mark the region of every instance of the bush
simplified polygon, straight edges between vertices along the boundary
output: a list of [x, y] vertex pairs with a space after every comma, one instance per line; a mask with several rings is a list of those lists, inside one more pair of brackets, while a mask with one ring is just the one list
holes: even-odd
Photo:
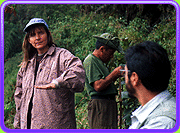
[[[110, 15], [105, 17], [103, 13], [99, 14], [92, 12], [88, 14], [80, 16], [63, 15], [67, 17], [60, 18], [56, 12], [55, 16], [56, 20], [51, 20], [52, 24], [50, 27], [53, 38], [56, 44], [60, 47], [66, 48], [70, 51], [76, 56], [78, 56], [83, 62], [88, 54], [92, 53], [95, 48], [96, 39], [91, 36], [95, 35], [99, 35], [103, 33], [107, 32], [111, 33], [120, 38], [120, 44], [122, 47], [124, 52], [120, 53], [115, 52], [114, 57], [107, 65], [107, 66], [111, 72], [115, 68], [121, 64], [125, 64], [124, 54], [128, 47], [147, 40], [154, 41], [158, 43], [166, 49], [168, 53], [172, 66], [172, 74], [168, 88], [172, 95], [176, 96], [176, 22], [175, 11], [171, 18], [169, 17], [164, 19], [159, 23], [155, 25], [150, 27], [147, 21], [141, 18], [137, 17], [128, 23], [127, 23], [125, 18], [121, 17], [119, 18]], [[13, 95], [15, 88], [16, 76], [19, 69], [18, 65], [19, 65], [22, 59], [21, 53], [16, 55], [9, 60], [5, 62], [4, 69], [4, 97], [5, 123], [8, 128], [13, 128], [12, 124], [15, 111], [15, 106], [14, 102]], [[86, 90], [82, 93], [74, 95], [76, 99], [75, 103], [75, 107], [77, 126], [78, 129], [89, 129], [87, 118], [87, 107], [89, 99]], [[139, 106], [137, 100], [127, 99], [122, 102], [123, 118], [123, 123], [122, 128], [125, 129], [129, 127], [130, 123], [130, 114], [133, 110]], [[119, 84], [118, 80], [115, 83], [118, 89]], [[5, 49], [5, 54], [7, 58], [6, 52], [10, 49]], [[116, 101], [119, 102], [118, 96]], [[124, 89], [126, 85], [122, 85]], [[126, 89], [123, 90], [126, 91]]]
[[4, 116], [5, 126], [9, 128], [13, 128], [13, 124], [15, 112], [16, 112], [14, 98], [14, 94], [16, 82], [16, 78], [18, 71], [20, 67], [19, 68], [20, 63], [22, 60], [22, 53], [19, 53], [7, 61], [5, 62], [4, 67]]

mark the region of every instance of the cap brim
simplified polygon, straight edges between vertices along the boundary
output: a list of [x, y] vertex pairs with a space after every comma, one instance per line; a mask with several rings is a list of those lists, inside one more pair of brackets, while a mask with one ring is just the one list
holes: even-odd
[[30, 27], [34, 25], [43, 25], [47, 27], [44, 23], [35, 23], [31, 24], [28, 24], [23, 30], [23, 32], [27, 32]]
[[119, 53], [123, 53], [123, 51], [121, 47], [122, 46], [118, 46], [117, 50]]
[[[113, 47], [114, 44], [110, 41], [108, 43], [111, 43], [111, 45], [109, 45], [107, 44], [107, 45], [116, 50], [120, 53], [123, 52], [121, 46], [115, 47], [116, 46]], [[93, 35], [93, 37], [97, 39], [101, 42], [105, 44], [107, 43], [107, 42], [108, 40], [103, 38], [96, 35]]]

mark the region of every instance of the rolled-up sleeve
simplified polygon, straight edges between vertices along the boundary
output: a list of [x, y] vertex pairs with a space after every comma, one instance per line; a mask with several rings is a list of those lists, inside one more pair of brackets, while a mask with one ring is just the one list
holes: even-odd
[[82, 92], [84, 90], [85, 80], [85, 71], [82, 64], [81, 60], [77, 57], [76, 57], [68, 51], [66, 50], [60, 54], [60, 69], [64, 69], [62, 74], [55, 80], [58, 82], [59, 86], [65, 88], [69, 89], [73, 92]]

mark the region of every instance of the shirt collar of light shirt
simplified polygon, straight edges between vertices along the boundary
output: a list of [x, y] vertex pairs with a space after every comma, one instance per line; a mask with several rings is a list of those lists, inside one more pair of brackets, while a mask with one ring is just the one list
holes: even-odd
[[[170, 94], [167, 89], [166, 90], [160, 93], [156, 96], [143, 106], [141, 106], [133, 112], [131, 118], [132, 118], [132, 126], [131, 124], [130, 128], [133, 126], [133, 127], [138, 125], [139, 123], [143, 123], [144, 121], [149, 115], [161, 102], [167, 98]], [[135, 124], [134, 126], [133, 123]]]

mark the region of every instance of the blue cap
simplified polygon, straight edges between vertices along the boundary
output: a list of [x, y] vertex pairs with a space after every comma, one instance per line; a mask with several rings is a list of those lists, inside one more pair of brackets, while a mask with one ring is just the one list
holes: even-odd
[[47, 24], [43, 19], [39, 18], [35, 18], [31, 19], [24, 29], [24, 30], [22, 31], [27, 32], [27, 28], [31, 26], [31, 25], [38, 24], [44, 24], [48, 29], [48, 25]]

